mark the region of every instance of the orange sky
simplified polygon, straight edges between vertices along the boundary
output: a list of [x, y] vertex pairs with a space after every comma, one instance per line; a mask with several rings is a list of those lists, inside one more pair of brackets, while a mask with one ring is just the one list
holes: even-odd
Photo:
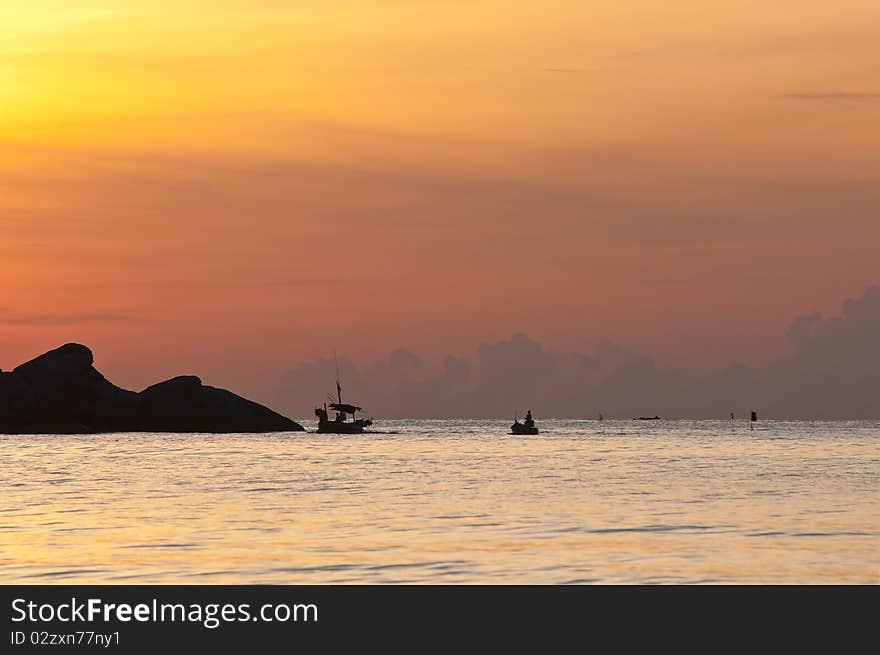
[[880, 38], [880, 5], [874, 0], [612, 2], [608, 0], [489, 1], [241, 0], [11, 0], [0, 5], [0, 362], [5, 369], [69, 340], [89, 344], [111, 380], [136, 388], [178, 373], [197, 372], [210, 383], [267, 394], [279, 372], [299, 360], [339, 352], [370, 358], [402, 345], [429, 355], [472, 352], [477, 343], [523, 332], [559, 350], [587, 349], [602, 336], [678, 365], [701, 367], [737, 358], [756, 362], [780, 352], [788, 322], [798, 313], [838, 310], [842, 299], [880, 281]]

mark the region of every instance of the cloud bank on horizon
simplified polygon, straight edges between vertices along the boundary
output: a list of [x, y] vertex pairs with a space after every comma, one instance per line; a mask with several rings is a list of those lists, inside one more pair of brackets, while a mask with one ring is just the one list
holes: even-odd
[[[817, 419], [880, 419], [880, 286], [869, 287], [859, 298], [844, 301], [841, 316], [823, 317], [819, 312], [798, 317], [789, 325], [789, 353], [761, 367], [737, 362], [705, 375], [658, 367], [651, 356], [628, 351], [606, 340], [592, 354], [562, 354], [549, 350], [524, 334], [516, 334], [507, 340], [478, 346], [476, 371], [462, 358], [446, 355], [438, 372], [410, 350], [396, 349], [386, 358], [362, 368], [345, 358], [341, 359], [346, 398], [358, 403], [375, 416], [393, 418], [508, 417], [531, 408], [539, 417], [595, 418], [601, 411], [608, 419], [657, 414], [667, 418], [727, 418], [732, 411], [741, 419], [754, 409], [765, 418]], [[330, 358], [299, 362], [283, 376], [275, 404], [297, 417], [307, 417], [333, 388], [336, 362]]]

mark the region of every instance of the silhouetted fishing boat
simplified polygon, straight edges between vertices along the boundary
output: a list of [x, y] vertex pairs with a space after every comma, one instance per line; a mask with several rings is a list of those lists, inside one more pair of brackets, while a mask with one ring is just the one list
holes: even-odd
[[[356, 413], [362, 411], [361, 407], [342, 402], [341, 389], [337, 363], [337, 378], [336, 382], [337, 394], [337, 402], [329, 404], [329, 408], [337, 413], [334, 419], [329, 419], [326, 403], [321, 407], [315, 409], [315, 413], [318, 418], [317, 433], [352, 434], [362, 433], [366, 427], [372, 425], [372, 419], [356, 419]], [[350, 414], [352, 420], [346, 420]]]
[[659, 416], [656, 415], [652, 417], [642, 417], [634, 418], [633, 420], [647, 421], [652, 420], [660, 420]]
[[511, 427], [512, 434], [517, 435], [535, 435], [539, 434], [539, 431], [535, 424], [530, 410], [529, 409], [523, 423], [520, 423], [517, 417]]

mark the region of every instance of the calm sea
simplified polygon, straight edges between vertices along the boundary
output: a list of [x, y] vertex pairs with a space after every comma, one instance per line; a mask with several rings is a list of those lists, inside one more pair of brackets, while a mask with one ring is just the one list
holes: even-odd
[[880, 422], [759, 422], [752, 432], [745, 421], [538, 421], [543, 433], [536, 437], [508, 436], [509, 421], [378, 421], [378, 433], [353, 436], [283, 433], [263, 435], [113, 434], [90, 436], [0, 436], [0, 583], [880, 583]]

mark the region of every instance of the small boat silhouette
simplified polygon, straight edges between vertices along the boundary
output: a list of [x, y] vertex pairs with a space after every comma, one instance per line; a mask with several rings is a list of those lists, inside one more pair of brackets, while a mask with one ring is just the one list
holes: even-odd
[[641, 416], [643, 417], [634, 418], [631, 420], [649, 421], [647, 420], [660, 420], [659, 416], [656, 415], [652, 417], [647, 417]]
[[539, 434], [539, 431], [535, 424], [530, 410], [529, 409], [523, 423], [520, 423], [516, 417], [514, 422], [511, 427], [512, 434], [519, 435], [535, 435]]

